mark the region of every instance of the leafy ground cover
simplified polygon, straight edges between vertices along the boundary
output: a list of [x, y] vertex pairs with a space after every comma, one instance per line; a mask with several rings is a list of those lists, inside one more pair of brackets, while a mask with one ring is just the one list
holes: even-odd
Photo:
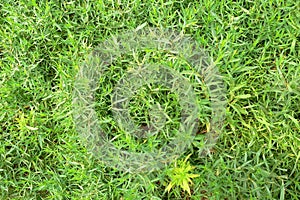
[[[300, 136], [300, 86], [300, 3], [296, 1], [258, 1], [156, 1], [152, 0], [96, 1], [13, 1], [7, 0], [0, 3], [0, 188], [0, 199], [198, 199], [300, 199]], [[190, 35], [208, 51], [226, 81], [228, 104], [226, 108], [225, 126], [219, 139], [210, 156], [199, 157], [198, 152], [202, 142], [200, 136], [180, 159], [163, 169], [152, 173], [135, 175], [120, 171], [104, 164], [89, 153], [81, 141], [72, 117], [72, 94], [74, 80], [84, 58], [95, 47], [111, 35], [135, 28], [145, 23], [151, 27], [162, 27], [174, 29]], [[176, 95], [162, 91], [149, 94], [152, 88], [145, 88], [137, 95], [145, 97], [144, 101], [130, 102], [131, 113], [136, 120], [142, 120], [147, 108], [147, 102], [159, 101], [167, 106], [171, 117], [178, 117]], [[110, 115], [106, 104], [98, 107], [99, 115]], [[111, 90], [112, 85], [105, 83], [100, 97]], [[113, 83], [118, 78], [113, 71], [106, 76]], [[176, 121], [170, 128], [176, 127]], [[114, 70], [118, 70], [117, 63]], [[110, 132], [111, 126], [106, 128]], [[203, 126], [204, 133], [207, 126]]]

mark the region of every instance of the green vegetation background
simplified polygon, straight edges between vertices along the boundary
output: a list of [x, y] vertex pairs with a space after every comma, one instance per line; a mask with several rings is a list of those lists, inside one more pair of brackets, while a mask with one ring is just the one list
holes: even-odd
[[[42, 1], [18, 1], [2, 0], [0, 4], [0, 199], [196, 199], [299, 199], [300, 195], [300, 111], [299, 107], [300, 97], [300, 5], [299, 1], [270, 0], [236, 1], [172, 1], [151, 0], [97, 1], [60, 1], [56, 0]], [[192, 35], [204, 47], [209, 51], [225, 80], [228, 90], [228, 100], [226, 126], [212, 156], [200, 159], [195, 156], [190, 157], [191, 164], [196, 167], [192, 173], [200, 175], [193, 179], [191, 198], [179, 188], [174, 188], [169, 193], [165, 191], [166, 179], [163, 172], [145, 176], [137, 176], [120, 172], [103, 165], [90, 155], [81, 143], [72, 118], [72, 85], [81, 62], [85, 55], [109, 36], [126, 30], [135, 28], [144, 23], [154, 27], [161, 27], [171, 28]]]

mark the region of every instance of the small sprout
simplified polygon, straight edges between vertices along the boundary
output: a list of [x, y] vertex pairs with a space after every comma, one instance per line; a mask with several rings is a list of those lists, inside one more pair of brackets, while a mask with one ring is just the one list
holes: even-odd
[[187, 161], [191, 154], [189, 154], [183, 161], [181, 160], [175, 162], [173, 167], [167, 171], [167, 174], [170, 180], [170, 182], [166, 188], [165, 191], [171, 192], [169, 191], [174, 187], [178, 187], [178, 186], [188, 193], [191, 197], [191, 194], [190, 185], [194, 183], [193, 182], [192, 179], [200, 176], [197, 174], [193, 174], [189, 173], [196, 167], [190, 165], [189, 161], [188, 163]]

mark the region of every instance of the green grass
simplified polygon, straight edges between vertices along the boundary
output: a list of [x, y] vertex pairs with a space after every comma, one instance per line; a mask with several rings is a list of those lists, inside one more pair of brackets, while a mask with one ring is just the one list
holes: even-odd
[[[298, 1], [264, 0], [244, 1], [156, 1], [152, 0], [96, 1], [15, 1], [5, 0], [0, 2], [0, 162], [0, 199], [188, 199], [299, 199], [300, 193], [300, 61], [300, 5]], [[144, 23], [151, 27], [163, 27], [181, 31], [191, 36], [210, 53], [226, 82], [228, 103], [226, 110], [225, 126], [211, 156], [199, 157], [198, 153], [202, 139], [200, 135], [181, 159], [190, 154], [189, 162], [196, 167], [190, 174], [198, 174], [191, 185], [191, 196], [180, 187], [173, 187], [169, 193], [165, 190], [169, 183], [168, 168], [148, 174], [134, 175], [120, 171], [104, 164], [88, 152], [75, 129], [72, 113], [72, 91], [76, 75], [86, 55], [95, 47], [112, 35], [135, 28]], [[141, 119], [147, 107], [140, 112], [138, 107], [158, 99], [172, 108], [170, 115], [176, 117], [176, 98], [161, 92], [146, 97], [146, 101], [132, 102], [132, 115], [137, 114], [136, 119]], [[107, 78], [115, 82], [118, 78], [112, 72]], [[104, 105], [99, 111], [100, 115], [108, 111]], [[103, 90], [109, 93], [113, 86], [112, 84]], [[176, 127], [176, 119], [174, 123], [169, 129]], [[146, 91], [139, 91], [142, 96]], [[112, 115], [107, 113], [108, 118]]]

